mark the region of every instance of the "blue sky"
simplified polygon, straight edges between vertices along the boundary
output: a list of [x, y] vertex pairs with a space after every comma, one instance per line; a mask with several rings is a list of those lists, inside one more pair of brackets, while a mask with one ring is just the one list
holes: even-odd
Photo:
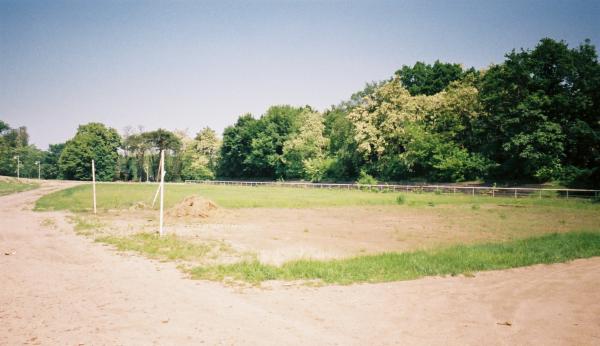
[[0, 118], [13, 126], [27, 126], [33, 143], [44, 149], [50, 143], [63, 142], [73, 136], [79, 124], [95, 121], [102, 122], [120, 131], [126, 126], [146, 128], [188, 129], [190, 136], [207, 125], [220, 132], [240, 115], [249, 112], [258, 117], [272, 104], [310, 105], [322, 110], [347, 98], [369, 81], [385, 79], [403, 65], [421, 61], [432, 62], [438, 59], [480, 68], [502, 61], [504, 54], [514, 48], [532, 48], [542, 36], [562, 39], [574, 47], [589, 37], [595, 45], [600, 44], [600, 1], [392, 1], [388, 2], [304, 1], [203, 2], [197, 1], [0, 1]]

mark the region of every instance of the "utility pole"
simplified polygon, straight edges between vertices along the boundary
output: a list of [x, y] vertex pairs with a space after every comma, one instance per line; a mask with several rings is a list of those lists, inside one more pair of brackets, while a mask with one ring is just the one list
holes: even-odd
[[17, 160], [17, 179], [20, 179], [20, 160], [19, 155], [17, 155], [13, 158]]
[[41, 166], [40, 161], [35, 161], [35, 163], [38, 167], [38, 180], [41, 180]]

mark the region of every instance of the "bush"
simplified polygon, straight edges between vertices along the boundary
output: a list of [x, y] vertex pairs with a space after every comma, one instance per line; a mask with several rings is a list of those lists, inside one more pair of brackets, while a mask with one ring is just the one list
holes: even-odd
[[375, 178], [367, 173], [363, 170], [361, 170], [357, 183], [360, 185], [376, 185], [378, 182]]
[[403, 195], [398, 195], [396, 198], [396, 203], [400, 205], [404, 204], [406, 200], [405, 196]]
[[335, 160], [332, 158], [313, 158], [303, 161], [305, 174], [305, 178], [313, 182], [319, 182], [323, 180], [328, 175]]

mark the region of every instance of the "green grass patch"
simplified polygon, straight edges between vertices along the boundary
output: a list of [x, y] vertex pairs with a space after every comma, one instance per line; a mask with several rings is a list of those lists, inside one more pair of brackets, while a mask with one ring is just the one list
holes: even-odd
[[135, 251], [157, 259], [180, 260], [191, 261], [203, 260], [212, 250], [213, 246], [206, 244], [198, 244], [183, 240], [175, 235], [168, 235], [161, 237], [157, 234], [147, 233], [139, 233], [132, 236], [126, 237], [109, 236], [99, 237], [94, 241], [114, 245], [118, 250], [125, 251]]
[[226, 265], [193, 268], [190, 272], [193, 278], [199, 279], [220, 280], [231, 279], [257, 283], [267, 280], [318, 280], [330, 284], [347, 284], [369, 282], [381, 282], [407, 280], [428, 276], [468, 274], [479, 271], [504, 269], [531, 265], [564, 262], [575, 259], [600, 256], [600, 231], [593, 232], [575, 232], [549, 235], [501, 243], [494, 243], [475, 245], [461, 245], [435, 250], [361, 256], [347, 259], [323, 261], [313, 260], [301, 260], [288, 262], [280, 266], [267, 265], [256, 261], [249, 261]]
[[[167, 184], [165, 192], [165, 204], [167, 209], [190, 195], [200, 195], [213, 201], [222, 207], [229, 208], [301, 208], [347, 206], [391, 205], [401, 204], [411, 207], [421, 207], [451, 205], [463, 205], [484, 204], [522, 206], [532, 205], [552, 207], [585, 209], [590, 208], [600, 209], [600, 204], [578, 199], [552, 199], [496, 197], [461, 195], [437, 195], [433, 193], [376, 193], [358, 190], [312, 189], [281, 187], [261, 187], [201, 185], [177, 185]], [[97, 205], [100, 210], [126, 209], [140, 202], [150, 205], [157, 187], [157, 184], [145, 184], [97, 184]], [[39, 199], [36, 204], [35, 210], [68, 210], [78, 212], [92, 210], [92, 195], [91, 184], [86, 184], [48, 194]]]
[[69, 217], [71, 221], [74, 225], [74, 230], [77, 234], [84, 235], [90, 235], [94, 233], [94, 231], [98, 230], [104, 226], [104, 224], [97, 217], [93, 216], [84, 216], [74, 215]]
[[0, 196], [2, 196], [14, 193], [21, 192], [37, 188], [40, 186], [36, 183], [29, 183], [21, 182], [15, 179], [13, 181], [12, 179], [8, 181], [0, 181]]

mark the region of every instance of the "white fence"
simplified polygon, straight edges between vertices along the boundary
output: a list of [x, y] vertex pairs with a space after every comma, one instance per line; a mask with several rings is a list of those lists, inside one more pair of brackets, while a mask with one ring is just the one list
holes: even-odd
[[506, 197], [518, 198], [523, 197], [552, 198], [598, 198], [600, 195], [600, 190], [582, 189], [555, 189], [516, 187], [461, 186], [451, 185], [407, 185], [385, 184], [368, 185], [362, 184], [324, 183], [297, 182], [249, 181], [196, 180], [195, 180], [186, 180], [185, 183], [190, 183], [214, 185], [260, 186], [287, 187], [302, 188], [325, 189], [364, 190], [370, 191], [420, 193], [426, 192], [442, 194], [465, 194], [475, 196]]

